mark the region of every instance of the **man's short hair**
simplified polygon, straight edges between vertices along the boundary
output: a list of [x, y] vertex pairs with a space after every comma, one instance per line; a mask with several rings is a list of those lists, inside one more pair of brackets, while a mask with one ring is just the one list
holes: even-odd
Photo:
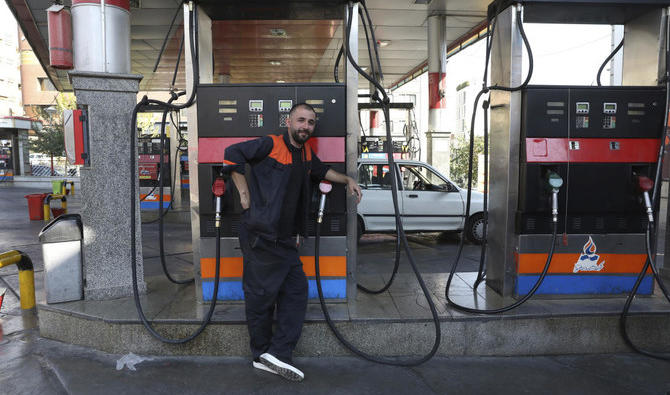
[[294, 104], [289, 113], [289, 116], [291, 116], [297, 108], [302, 107], [307, 109], [311, 111], [316, 114], [316, 112], [314, 108], [311, 105], [304, 102]]

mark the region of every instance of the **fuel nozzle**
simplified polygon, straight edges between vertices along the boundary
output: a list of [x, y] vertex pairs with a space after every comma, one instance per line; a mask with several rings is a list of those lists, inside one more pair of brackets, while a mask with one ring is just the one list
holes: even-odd
[[654, 182], [649, 178], [645, 176], [641, 175], [635, 175], [637, 186], [642, 193], [644, 198], [646, 210], [648, 217], [649, 222], [652, 223], [654, 222], [653, 211], [651, 202], [649, 192], [654, 186]]
[[212, 191], [216, 199], [215, 227], [219, 229], [221, 222], [221, 216], [222, 198], [225, 192], [225, 182], [223, 178], [219, 176], [215, 180], [212, 186]]
[[328, 181], [321, 181], [319, 187], [321, 194], [320, 204], [319, 207], [317, 221], [319, 224], [322, 223], [325, 207], [326, 200], [326, 196], [332, 189], [332, 184]]
[[556, 172], [552, 171], [548, 171], [546, 174], [547, 187], [551, 190], [552, 196], [551, 206], [552, 206], [552, 220], [555, 224], [558, 219], [558, 193], [560, 188], [563, 184], [563, 179]]

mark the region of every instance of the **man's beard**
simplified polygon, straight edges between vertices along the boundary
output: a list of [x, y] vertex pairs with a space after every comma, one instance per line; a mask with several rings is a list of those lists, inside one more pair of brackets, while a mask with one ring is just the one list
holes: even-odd
[[[311, 136], [310, 132], [305, 130], [296, 130], [292, 131], [292, 136], [295, 141], [299, 144], [301, 145], [305, 143]], [[304, 132], [305, 137], [303, 137], [301, 132]]]

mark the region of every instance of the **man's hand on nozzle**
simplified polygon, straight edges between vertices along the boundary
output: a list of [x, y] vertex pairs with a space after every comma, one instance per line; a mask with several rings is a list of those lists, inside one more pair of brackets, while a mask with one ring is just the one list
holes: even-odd
[[347, 177], [347, 186], [352, 193], [353, 196], [354, 194], [357, 198], [357, 203], [361, 203], [360, 202], [362, 198], [362, 192], [359, 185], [358, 184], [353, 178], [349, 177]]

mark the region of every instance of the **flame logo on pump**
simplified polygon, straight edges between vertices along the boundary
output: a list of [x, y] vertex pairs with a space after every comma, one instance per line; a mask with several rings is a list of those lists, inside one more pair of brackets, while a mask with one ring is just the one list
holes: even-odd
[[578, 260], [575, 264], [573, 270], [573, 274], [581, 271], [601, 271], [604, 267], [605, 261], [598, 263], [600, 257], [597, 253], [596, 255], [597, 247], [595, 243], [589, 235], [588, 240], [583, 247], [582, 252]]

